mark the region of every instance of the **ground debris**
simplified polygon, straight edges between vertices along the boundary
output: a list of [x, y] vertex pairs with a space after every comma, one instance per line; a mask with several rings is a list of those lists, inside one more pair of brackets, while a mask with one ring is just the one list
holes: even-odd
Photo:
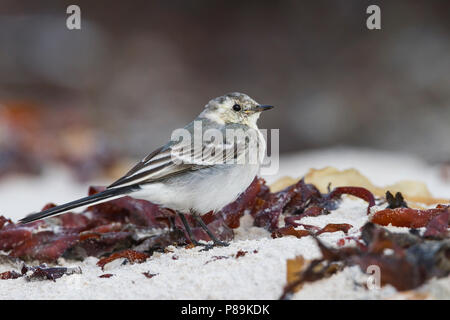
[[[298, 238], [300, 238], [311, 235], [319, 235], [323, 233], [341, 231], [347, 234], [352, 227], [352, 225], [348, 224], [328, 224], [324, 227], [320, 228], [313, 226], [302, 224], [297, 223], [293, 221], [288, 220], [289, 222], [286, 226], [277, 229], [271, 233], [272, 238], [278, 238], [289, 235], [295, 236]], [[299, 226], [303, 227], [305, 229], [295, 229]]]
[[393, 233], [380, 226], [368, 222], [363, 227], [361, 237], [366, 246], [361, 247], [345, 247], [336, 249], [325, 246], [319, 239], [315, 238], [322, 254], [322, 258], [311, 261], [306, 267], [302, 266], [293, 271], [292, 267], [293, 263], [288, 261], [288, 266], [291, 266], [290, 274], [281, 299], [287, 299], [306, 282], [311, 282], [323, 279], [347, 266], [358, 265], [363, 273], [370, 266], [376, 266], [380, 267], [381, 286], [390, 284], [400, 291], [410, 290], [416, 288], [432, 277], [444, 277], [450, 275], [450, 239], [438, 241], [430, 240], [413, 233]]
[[142, 273], [146, 278], [150, 278], [149, 279], [154, 277], [155, 276], [159, 274], [157, 273], [144, 272]]
[[100, 259], [97, 263], [97, 266], [101, 267], [103, 271], [105, 265], [117, 259], [124, 258], [125, 258], [132, 264], [137, 263], [141, 263], [145, 262], [149, 255], [129, 249], [123, 251], [114, 253], [108, 257]]
[[427, 224], [426, 229], [423, 236], [427, 238], [442, 239], [448, 238], [449, 234], [449, 233], [448, 229], [450, 220], [450, 211], [448, 208], [447, 210], [443, 212], [431, 219], [429, 223]]
[[3, 280], [12, 279], [16, 279], [23, 276], [22, 274], [15, 271], [5, 271], [7, 272], [0, 273], [0, 279]]
[[449, 206], [438, 205], [436, 208], [428, 209], [399, 208], [391, 209], [386, 209], [378, 211], [374, 213], [370, 220], [374, 223], [385, 226], [390, 225], [400, 227], [417, 228], [426, 227], [429, 222], [435, 217], [445, 212], [449, 212]]
[[390, 209], [401, 208], [408, 208], [408, 206], [403, 196], [400, 192], [397, 192], [394, 197], [390, 191], [387, 191], [385, 197], [388, 204], [388, 207], [386, 207]]
[[209, 261], [205, 262], [205, 265], [211, 262], [212, 262], [223, 259], [227, 259], [230, 257], [226, 256], [213, 256], [211, 260], [207, 260]]
[[243, 250], [239, 250], [236, 254], [235, 258], [237, 259], [246, 255], [248, 252]]
[[[338, 187], [323, 195], [313, 184], [306, 184], [302, 178], [299, 182], [275, 193], [265, 193], [255, 202], [259, 204], [253, 209], [252, 214], [255, 218], [254, 225], [265, 228], [272, 232], [273, 237], [277, 237], [285, 235], [293, 235], [299, 237], [306, 236], [306, 232], [301, 232], [290, 227], [295, 225], [294, 220], [300, 220], [306, 216], [315, 216], [327, 214], [332, 210], [336, 209], [342, 195], [351, 195], [362, 199], [368, 202], [368, 213], [370, 212], [370, 208], [375, 205], [375, 198], [371, 192], [361, 187]], [[284, 213], [285, 227], [279, 227], [279, 217]], [[322, 231], [326, 233], [331, 231]]]
[[[28, 281], [41, 280], [52, 280], [54, 281], [64, 275], [81, 274], [82, 272], [80, 267], [71, 268], [65, 267], [48, 267], [45, 265], [41, 265], [36, 267], [29, 267], [28, 270], [23, 274], [27, 273], [26, 278]], [[31, 271], [31, 275], [27, 275]]]
[[11, 279], [15, 279], [23, 277], [28, 281], [52, 280], [53, 281], [65, 275], [79, 274], [83, 273], [80, 267], [68, 268], [70, 267], [49, 267], [45, 264], [40, 265], [36, 266], [29, 266], [23, 263], [20, 269], [20, 272], [13, 270], [1, 273], [0, 278], [2, 280]]

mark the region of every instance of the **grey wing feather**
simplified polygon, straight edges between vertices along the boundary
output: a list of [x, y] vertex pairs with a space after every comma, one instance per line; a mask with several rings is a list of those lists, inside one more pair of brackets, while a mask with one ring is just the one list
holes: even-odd
[[122, 177], [110, 185], [108, 189], [113, 188], [136, 184], [153, 182], [162, 179], [190, 170], [196, 170], [206, 167], [193, 163], [189, 163], [182, 159], [178, 161], [173, 161], [176, 159], [176, 152], [168, 145], [166, 145], [157, 149], [141, 161]]
[[216, 141], [207, 143], [203, 143], [202, 147], [196, 150], [189, 140], [189, 144], [171, 141], [166, 145], [157, 149], [141, 161], [126, 174], [107, 188], [113, 188], [143, 183], [148, 183], [157, 181], [189, 171], [204, 169], [213, 165], [228, 163], [227, 161], [231, 159], [236, 159], [242, 156], [246, 152], [245, 142], [239, 141], [235, 144], [228, 144], [223, 141]]
[[164, 146], [161, 147], [155, 150], [138, 163], [123, 176], [107, 187], [107, 188], [111, 188], [119, 186], [129, 177], [131, 176], [138, 171], [145, 167], [145, 164], [155, 156], [159, 153], [160, 153]]

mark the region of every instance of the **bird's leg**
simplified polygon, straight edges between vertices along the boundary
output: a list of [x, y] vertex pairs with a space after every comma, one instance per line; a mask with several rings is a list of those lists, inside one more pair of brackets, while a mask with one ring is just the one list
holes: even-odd
[[183, 213], [179, 212], [178, 211], [178, 215], [179, 215], [189, 237], [189, 240], [196, 246], [203, 246], [205, 245], [201, 243], [196, 240], [188, 223], [186, 218]]
[[168, 217], [169, 223], [169, 227], [170, 225], [169, 229], [171, 229], [173, 231], [177, 229], [175, 222], [175, 217], [171, 216]]
[[194, 218], [207, 233], [213, 242], [213, 246], [228, 246], [229, 244], [229, 243], [218, 240], [215, 236], [209, 229], [207, 226], [199, 216], [194, 213], [193, 212], [193, 216]]

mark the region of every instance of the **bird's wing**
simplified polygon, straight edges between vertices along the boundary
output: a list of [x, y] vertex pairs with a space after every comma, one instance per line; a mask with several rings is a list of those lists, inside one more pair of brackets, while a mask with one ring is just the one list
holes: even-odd
[[128, 173], [107, 188], [113, 188], [137, 184], [154, 182], [183, 173], [187, 171], [200, 170], [214, 165], [221, 164], [239, 163], [246, 153], [248, 147], [246, 141], [242, 139], [238, 139], [231, 143], [226, 143], [224, 140], [220, 141], [213, 141], [205, 142], [197, 147], [193, 144], [189, 143], [184, 143], [170, 144], [159, 148], [150, 154], [131, 169]]
[[144, 158], [131, 169], [122, 177], [115, 181], [115, 182], [108, 186], [108, 188], [116, 187], [120, 186], [125, 183], [126, 180], [130, 177], [134, 175], [139, 171], [146, 167], [147, 164], [150, 163], [153, 158], [162, 153], [163, 157], [159, 157], [156, 159], [161, 159], [161, 161], [165, 161], [164, 156], [165, 152], [161, 152], [164, 148], [164, 146], [162, 146], [155, 150]]

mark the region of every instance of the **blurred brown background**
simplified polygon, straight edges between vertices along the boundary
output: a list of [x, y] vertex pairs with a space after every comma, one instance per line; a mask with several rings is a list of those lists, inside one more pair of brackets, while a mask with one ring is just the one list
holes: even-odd
[[[245, 92], [260, 102], [277, 106], [277, 110], [263, 116], [260, 123], [262, 128], [280, 128], [280, 152], [286, 152], [339, 145], [360, 146], [411, 152], [432, 161], [450, 159], [450, 2], [434, 0], [384, 1], [181, 1], [32, 1], [0, 0], [0, 104], [27, 103], [50, 111], [75, 110], [91, 122], [121, 154], [140, 157], [165, 142], [173, 130], [193, 119], [210, 99], [231, 91]], [[374, 3], [381, 7], [382, 30], [371, 31], [366, 28], [366, 7]], [[81, 7], [82, 29], [71, 31], [66, 28], [66, 7], [74, 3]]]

